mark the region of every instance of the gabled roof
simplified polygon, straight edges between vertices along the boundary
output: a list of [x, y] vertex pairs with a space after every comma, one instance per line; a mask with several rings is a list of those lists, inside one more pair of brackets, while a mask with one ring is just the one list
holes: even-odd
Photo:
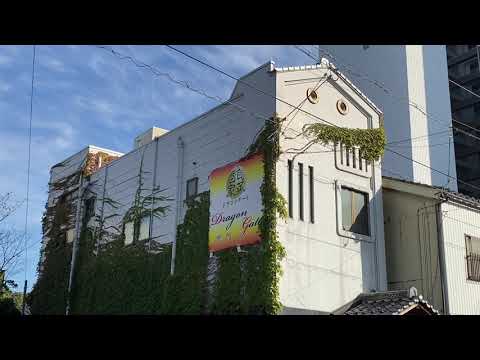
[[462, 193], [456, 192], [444, 187], [429, 185], [421, 183], [408, 180], [390, 177], [386, 176], [382, 176], [383, 182], [383, 187], [387, 188], [391, 188], [395, 183], [408, 185], [424, 191], [423, 192], [424, 196], [437, 198], [442, 200], [451, 201], [457, 203], [480, 210], [480, 199], [475, 198]]
[[[319, 64], [290, 67], [274, 67], [273, 71], [279, 72], [298, 71], [312, 70], [319, 69], [323, 69], [328, 68], [338, 76], [356, 93], [366, 102], [379, 114], [384, 114], [368, 97], [347, 78], [343, 73], [339, 71], [335, 65], [331, 63], [326, 59], [322, 58]], [[272, 62], [273, 66], [275, 64]]]
[[408, 290], [381, 292], [368, 294], [362, 293], [349, 303], [334, 311], [332, 315], [404, 315], [412, 311], [416, 313], [420, 310], [420, 314], [429, 315], [440, 315], [439, 311], [433, 308], [421, 295], [417, 296], [415, 288]]

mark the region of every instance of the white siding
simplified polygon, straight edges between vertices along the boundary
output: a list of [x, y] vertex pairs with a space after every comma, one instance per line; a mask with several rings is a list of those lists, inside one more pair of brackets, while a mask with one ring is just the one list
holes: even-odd
[[480, 237], [480, 213], [472, 209], [465, 208], [459, 205], [448, 203], [442, 204], [443, 231], [444, 245], [449, 308], [451, 314], [480, 314], [480, 282], [476, 282], [467, 280], [465, 234]]

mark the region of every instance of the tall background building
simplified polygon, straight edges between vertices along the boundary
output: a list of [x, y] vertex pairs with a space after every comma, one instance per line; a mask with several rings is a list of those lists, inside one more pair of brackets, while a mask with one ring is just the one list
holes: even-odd
[[385, 175], [437, 186], [444, 186], [456, 191], [457, 187], [455, 162], [455, 149], [452, 137], [452, 117], [449, 87], [449, 66], [446, 46], [440, 45], [319, 45], [319, 56], [329, 58], [332, 62], [353, 79], [363, 92], [383, 110], [388, 144], [381, 172]]
[[[457, 173], [459, 178], [480, 188], [480, 130], [474, 130], [480, 127], [480, 97], [471, 93], [480, 94], [479, 50], [477, 45], [447, 45], [448, 73], [451, 80], [450, 85], [451, 109], [455, 127], [454, 137]], [[457, 186], [461, 192], [480, 198], [480, 191], [477, 190], [460, 182]]]

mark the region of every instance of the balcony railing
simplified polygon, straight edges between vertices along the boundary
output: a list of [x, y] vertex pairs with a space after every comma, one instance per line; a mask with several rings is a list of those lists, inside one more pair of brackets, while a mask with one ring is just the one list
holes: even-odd
[[472, 254], [467, 255], [466, 259], [467, 261], [467, 265], [468, 279], [471, 280], [480, 282], [480, 254], [470, 253]]

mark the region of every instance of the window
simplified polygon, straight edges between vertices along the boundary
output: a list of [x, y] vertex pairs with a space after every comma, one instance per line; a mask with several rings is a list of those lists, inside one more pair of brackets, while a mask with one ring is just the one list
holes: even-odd
[[301, 163], [298, 164], [299, 170], [299, 219], [303, 221], [304, 219], [304, 207], [303, 188], [303, 164]]
[[480, 238], [475, 237], [467, 235], [465, 235], [466, 246], [466, 250], [467, 256], [466, 255], [467, 269], [467, 279], [474, 281], [480, 282]]
[[145, 216], [140, 220], [139, 236], [138, 240], [144, 240], [149, 238], [150, 218], [150, 216]]
[[310, 207], [310, 221], [313, 225], [314, 221], [314, 184], [313, 167], [311, 166], [309, 166], [309, 187], [310, 195], [309, 193]]
[[95, 197], [92, 197], [85, 200], [85, 212], [84, 219], [85, 223], [88, 223], [91, 218], [95, 215]]
[[293, 219], [293, 164], [292, 160], [288, 160], [288, 207], [289, 217]]
[[371, 177], [372, 173], [371, 168], [371, 164], [365, 159], [363, 157], [358, 147], [347, 148], [344, 144], [340, 143], [335, 145], [335, 165], [337, 169], [365, 177]]
[[124, 231], [125, 241], [125, 245], [129, 245], [129, 244], [133, 243], [134, 237], [134, 222], [132, 221], [128, 222], [127, 221], [124, 225]]
[[198, 191], [198, 178], [196, 177], [187, 181], [187, 185], [186, 198], [187, 200], [191, 198], [196, 196]]
[[341, 189], [341, 209], [342, 229], [347, 232], [368, 236], [370, 235], [369, 228], [368, 203], [368, 194], [357, 190], [342, 186]]
[[67, 230], [66, 235], [66, 242], [68, 243], [72, 243], [74, 241], [75, 233], [75, 229], [72, 228], [72, 229]]
[[475, 72], [478, 68], [478, 61], [476, 60], [474, 61], [469, 64], [469, 68], [470, 72]]

